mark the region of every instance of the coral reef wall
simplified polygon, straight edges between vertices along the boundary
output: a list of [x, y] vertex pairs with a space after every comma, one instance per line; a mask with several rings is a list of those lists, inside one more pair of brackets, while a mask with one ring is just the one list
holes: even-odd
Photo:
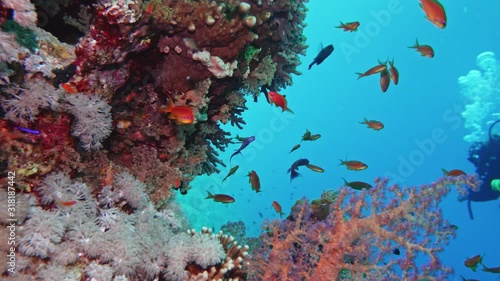
[[[222, 122], [241, 128], [245, 123], [241, 116], [247, 100], [255, 101], [264, 93], [292, 85], [292, 74], [298, 74], [299, 56], [305, 52], [305, 39], [302, 33], [306, 11], [305, 0], [194, 1], [190, 0], [102, 0], [50, 1], [0, 0], [0, 181], [8, 190], [0, 189], [2, 206], [13, 203], [16, 208], [17, 257], [16, 274], [10, 274], [4, 260], [9, 249], [2, 248], [2, 277], [20, 280], [191, 280], [245, 280], [244, 260], [248, 248], [239, 246], [230, 236], [204, 229], [200, 232], [183, 231], [189, 227], [172, 198], [176, 193], [187, 194], [193, 178], [201, 174], [219, 173], [219, 166], [226, 166], [217, 156], [231, 143], [230, 135], [219, 127]], [[2, 226], [2, 245], [8, 245], [3, 239], [9, 235]]]
[[[196, 175], [216, 173], [224, 163], [217, 158], [219, 150], [224, 150], [231, 141], [229, 134], [219, 127], [220, 123], [229, 123], [240, 128], [246, 123], [241, 117], [248, 95], [255, 100], [264, 92], [281, 89], [292, 84], [292, 74], [299, 74], [296, 68], [300, 63], [297, 55], [305, 53], [305, 39], [302, 34], [306, 9], [303, 1], [182, 1], [136, 0], [60, 1], [52, 11], [52, 18], [44, 22], [44, 29], [36, 26], [37, 12], [50, 11], [46, 3], [37, 3], [36, 7], [28, 1], [0, 1], [1, 42], [0, 47], [0, 101], [3, 119], [1, 126], [2, 151], [1, 160], [8, 166], [30, 174], [18, 184], [28, 187], [36, 185], [45, 174], [53, 170], [64, 171], [83, 178], [96, 185], [106, 180], [106, 171], [121, 167], [129, 169], [137, 178], [145, 183], [154, 203], [172, 196], [172, 188], [178, 188], [184, 193], [190, 188], [189, 184]], [[60, 42], [72, 36], [60, 35], [62, 29], [81, 35], [74, 45]], [[64, 23], [58, 26], [50, 23], [64, 17]]]

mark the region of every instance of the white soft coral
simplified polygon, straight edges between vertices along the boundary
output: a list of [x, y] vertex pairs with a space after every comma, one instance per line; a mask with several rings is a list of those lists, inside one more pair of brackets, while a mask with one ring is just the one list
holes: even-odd
[[22, 26], [30, 28], [36, 27], [37, 19], [37, 14], [35, 10], [35, 6], [28, 0], [1, 0], [6, 7], [14, 10], [13, 20]]

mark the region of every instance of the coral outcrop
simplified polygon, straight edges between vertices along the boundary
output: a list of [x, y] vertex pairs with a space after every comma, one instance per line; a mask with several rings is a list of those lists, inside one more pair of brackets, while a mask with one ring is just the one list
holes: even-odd
[[[32, 153], [23, 160], [36, 166], [45, 165], [49, 171], [56, 167], [65, 171], [82, 171], [87, 168], [92, 154], [101, 153], [103, 168], [115, 164], [128, 169], [148, 185], [148, 192], [155, 201], [169, 198], [176, 181], [180, 181], [184, 194], [190, 187], [189, 182], [197, 175], [217, 173], [224, 163], [216, 157], [231, 143], [231, 137], [218, 126], [228, 123], [241, 129], [246, 122], [241, 116], [249, 93], [255, 99], [269, 90], [279, 90], [292, 84], [291, 74], [297, 74], [298, 55], [305, 52], [305, 39], [302, 33], [306, 9], [304, 1], [237, 1], [186, 1], [98, 0], [90, 2], [58, 3], [52, 8], [45, 4], [35, 6], [28, 1], [2, 0], [0, 6], [1, 31], [0, 56], [0, 84], [2, 115], [11, 122], [3, 123], [4, 139], [13, 139], [16, 125], [38, 133], [30, 136], [34, 151], [42, 141], [45, 151], [58, 151], [48, 158], [47, 153]], [[194, 121], [190, 125], [176, 123], [170, 114], [163, 111], [169, 102], [191, 109]], [[69, 121], [48, 132], [48, 120]], [[33, 173], [27, 184], [34, 185], [41, 181], [40, 174]], [[1, 156], [5, 161], [17, 153], [10, 147]], [[48, 140], [65, 138], [59, 134], [70, 131], [63, 143]], [[42, 20], [45, 30], [36, 26], [37, 15]], [[76, 41], [75, 46], [59, 40]], [[74, 35], [61, 34], [61, 28]], [[155, 163], [156, 170], [148, 163]]]

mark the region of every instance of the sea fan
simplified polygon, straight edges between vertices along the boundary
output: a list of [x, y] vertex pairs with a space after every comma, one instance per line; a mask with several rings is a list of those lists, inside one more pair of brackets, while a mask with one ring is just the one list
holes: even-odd
[[76, 118], [72, 129], [72, 135], [79, 138], [81, 146], [84, 150], [99, 150], [102, 146], [101, 142], [110, 135], [112, 127], [111, 106], [100, 97], [95, 95], [90, 97], [82, 94], [75, 95], [68, 95], [66, 99], [68, 103], [66, 106], [66, 110]]

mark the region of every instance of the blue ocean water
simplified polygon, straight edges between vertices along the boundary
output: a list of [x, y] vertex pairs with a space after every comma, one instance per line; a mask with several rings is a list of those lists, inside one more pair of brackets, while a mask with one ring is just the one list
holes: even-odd
[[[498, 15], [500, 5], [499, 1], [441, 0], [447, 12], [448, 23], [446, 29], [438, 29], [426, 19], [416, 0], [340, 1], [315, 0], [308, 4], [306, 35], [309, 47], [299, 69], [304, 75], [293, 77], [294, 85], [279, 92], [287, 97], [288, 105], [296, 114], [284, 112], [268, 104], [263, 96], [256, 102], [247, 101], [248, 110], [243, 116], [247, 123], [243, 130], [225, 126], [233, 135], [256, 136], [256, 141], [234, 158], [230, 166], [239, 165], [239, 171], [221, 183], [231, 167], [223, 168], [219, 175], [199, 177], [191, 184], [192, 188], [187, 195], [177, 197], [194, 227], [208, 226], [217, 229], [226, 222], [242, 220], [246, 223], [248, 235], [258, 235], [262, 220], [280, 218], [271, 205], [273, 200], [279, 201], [286, 215], [295, 201], [305, 196], [310, 199], [318, 198], [324, 189], [336, 189], [343, 184], [342, 178], [372, 182], [375, 177], [386, 176], [396, 183], [415, 185], [429, 183], [442, 176], [441, 168], [459, 169], [472, 174], [476, 168], [467, 159], [470, 144], [463, 139], [468, 132], [464, 127], [464, 120], [461, 115], [465, 101], [457, 82], [458, 78], [477, 68], [476, 56], [485, 51], [500, 53], [500, 19]], [[475, 220], [469, 219], [466, 203], [457, 201], [458, 193], [454, 191], [441, 203], [445, 217], [458, 227], [457, 236], [441, 255], [443, 264], [452, 266], [455, 271], [454, 280], [461, 280], [460, 275], [466, 278], [481, 280], [495, 280], [497, 276], [480, 270], [473, 272], [463, 264], [467, 257], [485, 254], [483, 261], [489, 266], [500, 266], [500, 200], [472, 204]], [[364, 72], [381, 60], [393, 59], [401, 75], [398, 86], [391, 84], [386, 94], [380, 91], [378, 75], [358, 79], [354, 72]], [[307, 158], [312, 163], [325, 169], [325, 173], [316, 173], [304, 168], [298, 170], [303, 175], [291, 182], [287, 169], [298, 158]], [[322, 45], [335, 45], [334, 53], [320, 65], [307, 69]], [[236, 203], [224, 205], [205, 199], [206, 190], [215, 193], [225, 193], [235, 197]], [[366, 162], [370, 168], [361, 172], [348, 171], [338, 160], [347, 158]], [[436, 53], [434, 58], [427, 58], [406, 47], [414, 45], [416, 38], [423, 44], [431, 45]], [[306, 129], [323, 136], [315, 142], [303, 142], [301, 148], [289, 154], [292, 147], [299, 142]], [[262, 192], [256, 193], [251, 190], [247, 175], [253, 169], [260, 175]], [[358, 123], [365, 118], [383, 121], [385, 128], [377, 133]], [[359, 32], [347, 33], [335, 28], [339, 22], [360, 21]], [[230, 156], [240, 145], [235, 143], [220, 156], [228, 165]]]

